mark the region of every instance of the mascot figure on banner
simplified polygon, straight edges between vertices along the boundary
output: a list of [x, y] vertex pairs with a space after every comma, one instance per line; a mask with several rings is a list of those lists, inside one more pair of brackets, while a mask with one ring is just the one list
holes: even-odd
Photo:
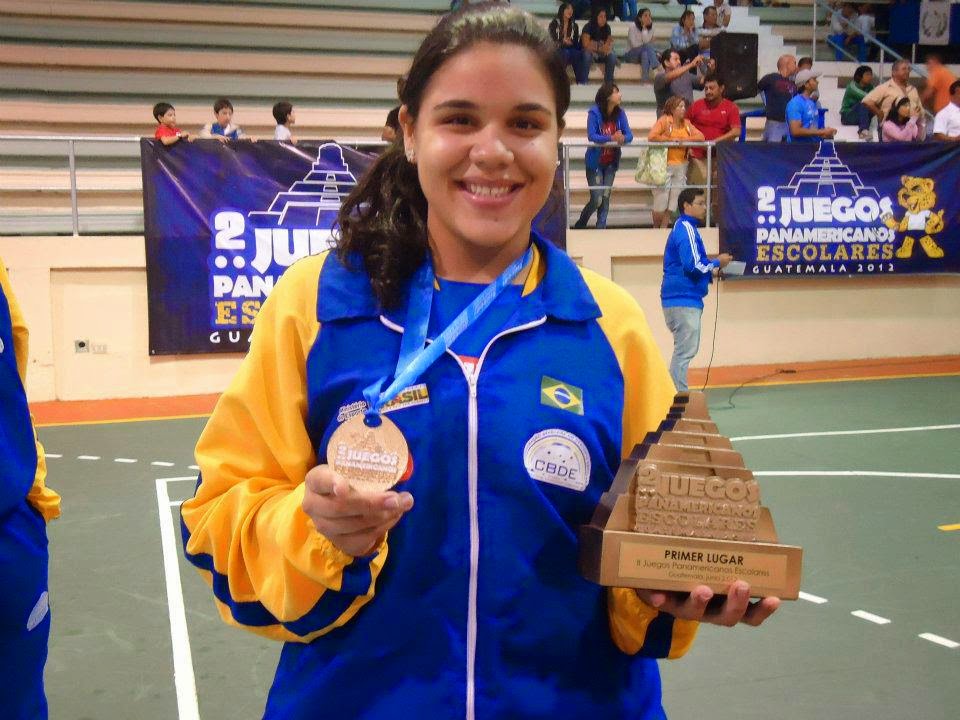
[[898, 194], [898, 202], [905, 210], [903, 217], [899, 221], [891, 215], [883, 219], [887, 227], [907, 234], [895, 254], [897, 258], [908, 259], [912, 256], [915, 242], [914, 235], [922, 234], [919, 239], [921, 247], [929, 258], [943, 258], [944, 251], [931, 236], [942, 231], [944, 227], [943, 217], [944, 211], [933, 212], [937, 201], [934, 179], [902, 176], [902, 186]]

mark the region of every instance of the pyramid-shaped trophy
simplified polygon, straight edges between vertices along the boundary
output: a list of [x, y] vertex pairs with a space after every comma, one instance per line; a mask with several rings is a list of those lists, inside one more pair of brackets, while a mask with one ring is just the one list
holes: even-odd
[[798, 598], [802, 557], [801, 547], [779, 544], [769, 511], [760, 504], [759, 485], [727, 438], [720, 434], [710, 418], [703, 393], [683, 393], [676, 396], [674, 404], [656, 432], [649, 433], [621, 465], [610, 490], [603, 495], [590, 523], [580, 528], [580, 570], [585, 577], [602, 585], [688, 592], [698, 585], [707, 585], [716, 593], [724, 593], [732, 582], [739, 579], [750, 583], [752, 597]]

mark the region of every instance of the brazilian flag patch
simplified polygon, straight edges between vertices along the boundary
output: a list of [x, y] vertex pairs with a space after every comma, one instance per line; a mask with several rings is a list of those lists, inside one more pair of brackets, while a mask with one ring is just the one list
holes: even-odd
[[568, 411], [578, 415], [583, 415], [583, 392], [580, 388], [548, 376], [542, 376], [540, 400], [542, 405]]

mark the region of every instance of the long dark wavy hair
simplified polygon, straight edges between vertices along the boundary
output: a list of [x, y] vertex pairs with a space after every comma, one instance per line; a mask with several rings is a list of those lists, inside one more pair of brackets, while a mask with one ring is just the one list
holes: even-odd
[[[336, 248], [339, 257], [346, 265], [360, 261], [370, 278], [372, 289], [383, 309], [399, 304], [405, 283], [422, 264], [428, 251], [427, 228], [427, 202], [420, 185], [416, 166], [405, 158], [402, 133], [373, 164], [343, 203], [338, 216], [339, 229]], [[555, 96], [558, 127], [563, 128], [563, 117], [570, 103], [569, 81], [555, 51], [555, 44], [530, 14], [500, 1], [464, 6], [461, 11], [444, 16], [424, 40], [414, 58], [399, 97], [413, 121], [417, 119], [425, 90], [431, 78], [444, 63], [457, 54], [480, 42], [522, 46], [531, 50], [547, 73]]]
[[605, 82], [599, 88], [595, 96], [595, 103], [600, 111], [601, 117], [605, 123], [618, 118], [623, 111], [621, 105], [617, 105], [611, 111], [608, 107], [608, 102], [613, 93], [620, 88], [614, 83]]

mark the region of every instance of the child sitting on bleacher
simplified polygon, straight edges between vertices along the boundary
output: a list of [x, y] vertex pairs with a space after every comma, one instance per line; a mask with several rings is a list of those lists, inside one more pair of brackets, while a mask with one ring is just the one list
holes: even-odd
[[176, 117], [175, 108], [168, 103], [160, 102], [155, 105], [153, 109], [153, 115], [158, 123], [154, 137], [167, 146], [174, 144], [183, 138], [191, 142], [193, 139], [189, 134], [180, 130], [176, 124]]
[[230, 140], [240, 140], [243, 136], [243, 131], [237, 126], [232, 123], [234, 109], [232, 104], [227, 98], [220, 98], [214, 104], [213, 109], [217, 121], [206, 124], [200, 131], [200, 137], [206, 139], [216, 139], [224, 143]]
[[296, 144], [296, 139], [291, 135], [290, 127], [295, 124], [295, 118], [292, 104], [286, 101], [280, 101], [273, 106], [272, 112], [277, 124], [275, 131], [274, 140]]

